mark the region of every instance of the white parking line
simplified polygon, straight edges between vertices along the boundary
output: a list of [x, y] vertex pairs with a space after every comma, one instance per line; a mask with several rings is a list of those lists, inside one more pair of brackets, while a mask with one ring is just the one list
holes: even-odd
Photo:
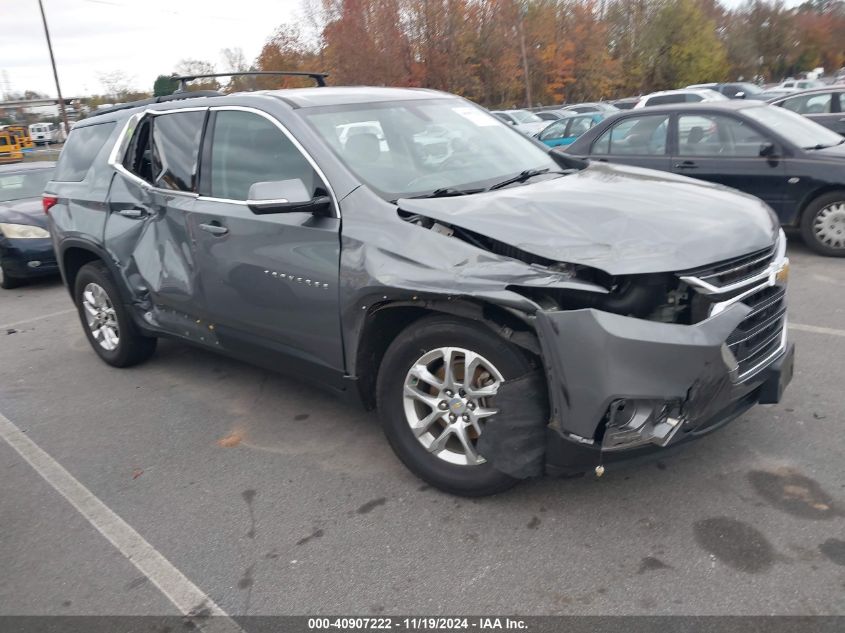
[[12, 328], [33, 322], [67, 314], [76, 313], [76, 309], [68, 309], [46, 314], [6, 324], [0, 325], [0, 330]]
[[183, 615], [194, 616], [193, 622], [207, 633], [244, 633], [240, 626], [221, 608], [183, 574], [126, 522], [109, 508], [60, 464], [25, 435], [17, 426], [0, 413], [0, 437], [19, 453], [24, 460], [75, 508], [175, 605]]
[[794, 323], [789, 323], [789, 329], [833, 336], [845, 337], [845, 330], [842, 330], [824, 327]]

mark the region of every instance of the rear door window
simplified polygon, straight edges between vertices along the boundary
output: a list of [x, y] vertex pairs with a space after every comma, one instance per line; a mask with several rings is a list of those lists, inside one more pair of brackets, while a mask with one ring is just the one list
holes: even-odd
[[72, 130], [62, 151], [56, 169], [55, 180], [62, 182], [78, 182], [84, 179], [94, 160], [115, 128], [115, 121], [82, 127], [76, 127]]
[[199, 149], [206, 115], [206, 111], [191, 111], [151, 115], [141, 121], [127, 151], [123, 164], [128, 171], [155, 187], [173, 191], [192, 192], [196, 191], [197, 185]]

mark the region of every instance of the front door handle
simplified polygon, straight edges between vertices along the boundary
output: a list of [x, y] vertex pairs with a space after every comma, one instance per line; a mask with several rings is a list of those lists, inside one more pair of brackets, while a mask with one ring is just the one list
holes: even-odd
[[693, 169], [697, 168], [697, 164], [693, 161], [685, 161], [678, 163], [673, 166], [677, 169]]
[[214, 222], [202, 224], [199, 225], [201, 229], [205, 231], [210, 233], [215, 236], [222, 236], [228, 234], [228, 228], [222, 225], [218, 222], [214, 221]]
[[122, 216], [132, 219], [139, 219], [149, 215], [145, 209], [135, 207], [133, 208], [123, 209], [117, 212]]

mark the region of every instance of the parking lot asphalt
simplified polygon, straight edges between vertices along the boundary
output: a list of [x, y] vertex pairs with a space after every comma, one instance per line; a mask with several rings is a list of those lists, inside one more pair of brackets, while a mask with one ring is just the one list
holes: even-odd
[[[815, 256], [798, 242], [791, 244], [790, 333], [797, 346], [796, 375], [780, 405], [755, 408], [726, 428], [650, 465], [608, 470], [604, 477], [534, 480], [496, 497], [471, 500], [449, 496], [423, 485], [399, 463], [384, 440], [375, 417], [298, 382], [171, 341], [162, 341], [151, 362], [125, 371], [109, 368], [90, 351], [66, 291], [57, 280], [0, 293], [0, 412], [221, 608], [231, 614], [845, 614], [845, 388], [845, 261]], [[174, 603], [5, 441], [0, 442], [0, 614], [176, 614]]]

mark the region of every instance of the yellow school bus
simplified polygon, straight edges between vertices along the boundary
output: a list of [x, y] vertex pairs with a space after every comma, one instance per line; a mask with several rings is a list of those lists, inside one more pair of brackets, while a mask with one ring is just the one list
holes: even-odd
[[21, 162], [23, 159], [23, 153], [18, 142], [16, 137], [11, 133], [5, 130], [0, 132], [0, 164]]
[[34, 148], [34, 144], [27, 125], [7, 125], [3, 131], [11, 132], [17, 139], [21, 151], [29, 150]]

